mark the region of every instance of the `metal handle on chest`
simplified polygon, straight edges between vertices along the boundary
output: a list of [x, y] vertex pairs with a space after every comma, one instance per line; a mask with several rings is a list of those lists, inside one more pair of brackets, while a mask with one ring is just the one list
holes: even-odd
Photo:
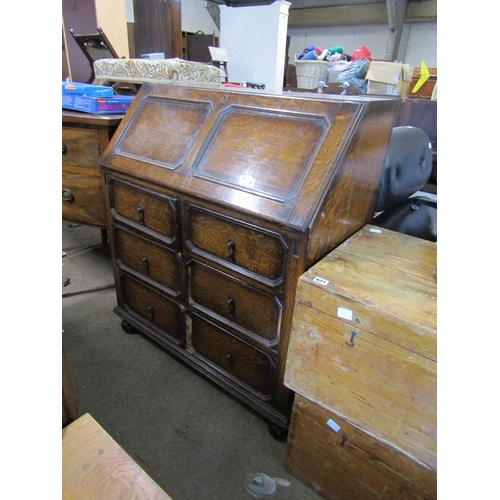
[[355, 345], [354, 339], [356, 335], [356, 332], [352, 331], [351, 332], [351, 337], [350, 342], [346, 342], [346, 344], [350, 347], [354, 347]]
[[227, 303], [228, 307], [228, 310], [230, 314], [234, 313], [235, 311], [236, 306], [235, 301], [232, 297], [228, 297]]
[[74, 200], [74, 196], [70, 189], [63, 189], [62, 192], [62, 199], [65, 201], [70, 202]]
[[141, 205], [139, 205], [137, 209], [138, 219], [138, 223], [142, 225], [144, 225], [144, 220], [145, 210], [143, 206]]

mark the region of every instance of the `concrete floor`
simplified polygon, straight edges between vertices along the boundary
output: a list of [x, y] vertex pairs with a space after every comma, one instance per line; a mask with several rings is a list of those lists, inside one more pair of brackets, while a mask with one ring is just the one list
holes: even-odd
[[109, 251], [101, 245], [100, 229], [63, 222], [62, 241], [64, 252], [62, 274], [69, 282], [62, 290], [63, 345], [80, 415], [89, 412], [114, 439], [174, 500], [242, 500], [256, 498], [244, 488], [245, 478], [250, 474], [260, 472], [279, 479], [276, 492], [260, 498], [295, 500], [317, 500], [322, 498], [285, 469], [286, 443], [275, 440], [269, 433], [267, 422], [243, 404], [198, 374], [141, 334], [126, 334], [121, 327], [121, 319], [112, 312], [116, 302], [112, 268]]

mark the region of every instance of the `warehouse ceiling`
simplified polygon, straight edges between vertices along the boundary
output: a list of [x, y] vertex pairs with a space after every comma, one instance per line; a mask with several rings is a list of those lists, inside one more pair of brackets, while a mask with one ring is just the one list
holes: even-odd
[[359, 24], [388, 24], [391, 30], [398, 29], [403, 23], [416, 22], [437, 22], [437, 0], [290, 0], [288, 27], [299, 27]]
[[330, 6], [351, 5], [355, 5], [373, 3], [385, 3], [386, 0], [328, 0], [288, 0], [291, 4], [291, 9], [298, 8], [309, 8]]
[[[437, 0], [288, 0], [290, 3], [288, 27], [309, 27], [343, 25], [376, 24], [388, 24], [391, 31], [400, 29], [403, 23], [428, 22], [437, 22]], [[219, 5], [226, 4], [234, 8], [241, 6], [247, 6], [251, 4], [270, 4], [274, 0], [209, 0], [206, 5], [212, 17], [219, 28], [220, 20]]]
[[[289, 9], [288, 28], [304, 28], [328, 26], [362, 25], [373, 24], [386, 24], [390, 32], [389, 42], [386, 52], [388, 60], [392, 60], [397, 57], [404, 25], [408, 23], [429, 22], [437, 22], [437, 0], [289, 0], [291, 5]], [[216, 25], [220, 30], [220, 18], [219, 5], [227, 5], [233, 8], [255, 5], [271, 4], [274, 0], [209, 0], [206, 5]]]

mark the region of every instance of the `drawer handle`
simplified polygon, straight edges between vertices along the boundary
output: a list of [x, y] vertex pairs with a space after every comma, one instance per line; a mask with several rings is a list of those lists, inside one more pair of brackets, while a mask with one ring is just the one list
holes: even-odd
[[346, 434], [344, 432], [341, 437], [341, 441], [340, 444], [341, 446], [345, 446], [346, 441], [348, 441], [348, 438]]
[[144, 225], [144, 212], [145, 214], [144, 207], [141, 205], [139, 205], [137, 209], [138, 217], [138, 223], [142, 225]]
[[231, 238], [229, 241], [228, 239], [227, 246], [228, 250], [227, 259], [232, 260], [230, 261], [234, 262], [235, 248], [235, 243]]
[[149, 275], [149, 262], [147, 256], [143, 256], [141, 260], [142, 264], [143, 271], [147, 274]]
[[232, 354], [233, 353], [227, 353], [226, 356], [226, 361], [228, 366], [232, 369], [234, 365], [234, 358]]
[[72, 192], [68, 189], [63, 189], [62, 192], [62, 199], [65, 201], [70, 202], [74, 201], [74, 196]]
[[236, 306], [235, 304], [235, 300], [231, 297], [229, 297], [227, 301], [228, 306], [228, 310], [230, 314], [233, 314], [235, 311]]
[[62, 144], [62, 154], [66, 154], [67, 152], [67, 147], [65, 143], [63, 141]]
[[148, 305], [150, 306], [147, 306], [147, 312], [149, 317], [151, 321], [154, 321], [154, 307], [152, 305]]
[[346, 342], [346, 344], [350, 347], [354, 347], [355, 345], [354, 339], [356, 335], [356, 332], [352, 331], [351, 333], [351, 337], [350, 342]]

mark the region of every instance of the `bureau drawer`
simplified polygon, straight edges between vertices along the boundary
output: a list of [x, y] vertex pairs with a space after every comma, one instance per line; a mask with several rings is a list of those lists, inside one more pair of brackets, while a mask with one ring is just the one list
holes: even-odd
[[98, 134], [96, 130], [88, 129], [68, 128], [62, 127], [62, 162], [67, 165], [89, 167], [98, 169], [100, 156]]
[[113, 236], [116, 258], [120, 262], [134, 271], [141, 274], [162, 285], [175, 295], [179, 295], [181, 279], [180, 270], [180, 259], [174, 251], [160, 246], [121, 228], [115, 227], [113, 230]]
[[63, 219], [81, 223], [106, 227], [107, 223], [107, 213], [102, 180], [99, 172], [93, 169], [74, 167], [63, 165], [62, 178], [62, 217]]
[[109, 184], [111, 192], [110, 200], [112, 213], [116, 218], [139, 228], [151, 231], [158, 237], [162, 237], [168, 244], [173, 245], [176, 240], [177, 216], [177, 199], [128, 184], [115, 179], [111, 179]]
[[131, 310], [140, 316], [150, 324], [159, 328], [178, 344], [183, 343], [185, 330], [182, 313], [174, 301], [154, 291], [148, 287], [127, 275], [123, 273], [121, 276], [121, 291], [124, 303], [124, 308]]
[[194, 306], [219, 319], [225, 320], [257, 336], [269, 346], [276, 345], [279, 331], [282, 308], [276, 297], [263, 293], [210, 268], [196, 261], [190, 261], [188, 269], [190, 279], [189, 284], [190, 302], [194, 303]]
[[187, 347], [195, 354], [204, 358], [257, 392], [262, 399], [270, 399], [274, 380], [274, 366], [270, 356], [239, 340], [196, 315], [191, 314], [191, 345]]
[[191, 206], [188, 210], [188, 245], [194, 253], [200, 253], [231, 265], [237, 266], [269, 280], [275, 285], [283, 280], [285, 253], [285, 243], [278, 235], [265, 232], [249, 225], [208, 213]]

